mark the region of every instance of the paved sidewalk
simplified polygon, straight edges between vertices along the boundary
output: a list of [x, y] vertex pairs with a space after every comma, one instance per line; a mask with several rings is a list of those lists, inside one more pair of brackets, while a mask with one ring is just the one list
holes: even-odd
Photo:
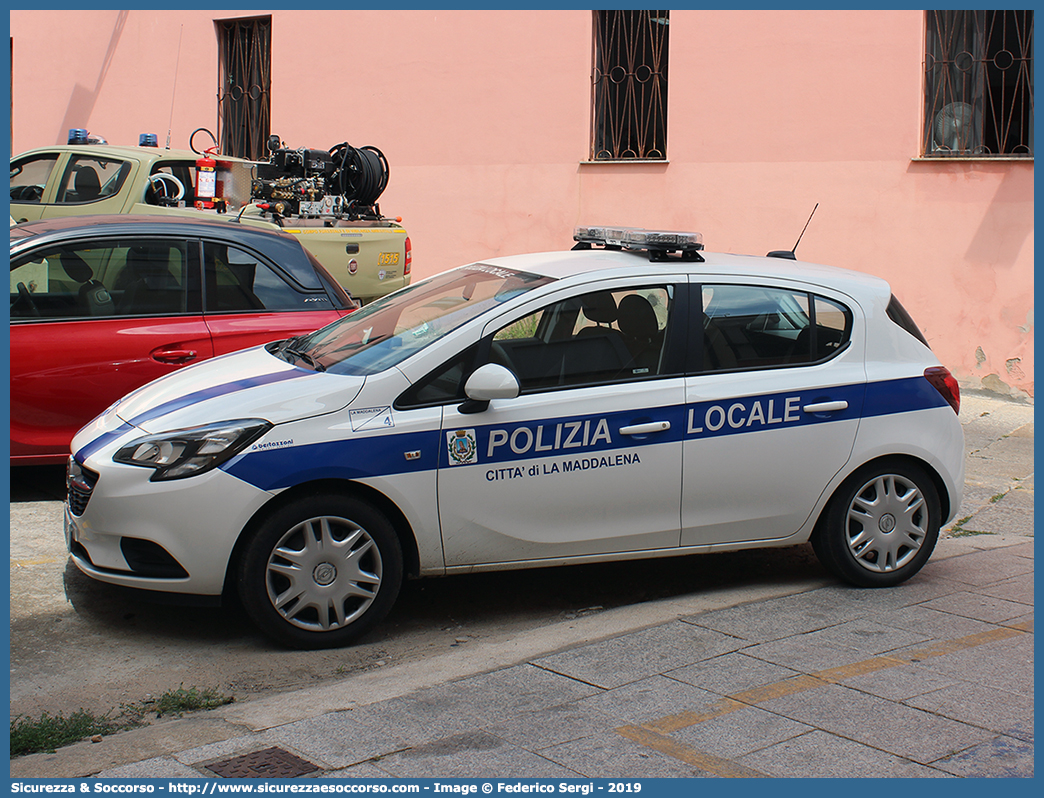
[[440, 683], [434, 663], [429, 686], [394, 695], [395, 668], [367, 682], [365, 676], [337, 685], [248, 702], [48, 753], [11, 760], [12, 777], [194, 778], [246, 772], [340, 778], [485, 777], [1031, 777], [1033, 773], [1033, 407], [966, 392], [961, 413], [969, 451], [965, 502], [922, 573], [898, 588], [860, 591], [826, 579], [803, 592], [716, 609], [553, 652], [527, 656], [516, 664]]

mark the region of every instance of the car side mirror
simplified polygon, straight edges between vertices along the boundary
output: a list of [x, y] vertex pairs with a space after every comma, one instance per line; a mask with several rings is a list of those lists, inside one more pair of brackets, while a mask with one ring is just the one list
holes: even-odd
[[494, 399], [510, 399], [519, 396], [520, 387], [517, 377], [508, 369], [498, 364], [488, 363], [475, 370], [465, 383], [465, 393], [468, 398], [458, 409], [460, 413], [477, 413], [487, 409], [490, 401]]

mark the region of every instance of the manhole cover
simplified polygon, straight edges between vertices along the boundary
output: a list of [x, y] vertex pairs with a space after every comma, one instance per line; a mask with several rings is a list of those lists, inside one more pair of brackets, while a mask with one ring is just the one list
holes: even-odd
[[318, 766], [277, 747], [273, 747], [242, 755], [223, 761], [206, 765], [206, 768], [220, 776], [230, 778], [292, 778], [319, 770]]

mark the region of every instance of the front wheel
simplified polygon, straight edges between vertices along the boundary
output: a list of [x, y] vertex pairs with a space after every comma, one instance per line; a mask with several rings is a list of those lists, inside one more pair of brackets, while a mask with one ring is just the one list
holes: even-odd
[[367, 631], [386, 616], [398, 594], [402, 578], [402, 551], [393, 527], [383, 514], [363, 501], [333, 494], [300, 498], [278, 510], [262, 523], [248, 544], [238, 570], [237, 588], [246, 612], [262, 631], [279, 642], [294, 648], [313, 649], [343, 646]]
[[817, 556], [824, 566], [844, 580], [863, 587], [884, 587], [899, 584], [917, 573], [928, 560], [936, 543], [941, 523], [941, 507], [937, 489], [928, 474], [918, 466], [903, 462], [886, 462], [861, 470], [848, 479], [832, 497], [812, 534], [811, 541]]

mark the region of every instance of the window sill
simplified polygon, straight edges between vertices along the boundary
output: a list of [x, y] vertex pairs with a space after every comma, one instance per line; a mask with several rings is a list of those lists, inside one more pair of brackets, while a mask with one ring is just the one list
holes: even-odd
[[1034, 159], [1032, 155], [1027, 156], [1005, 155], [999, 155], [995, 156], [945, 156], [915, 157], [910, 160], [913, 162], [924, 163], [941, 162], [945, 163], [964, 162], [977, 162], [981, 163], [1000, 162], [1025, 162], [1032, 163]]
[[579, 166], [604, 165], [637, 164], [642, 164], [646, 165], [653, 164], [669, 164], [669, 160], [665, 159], [603, 159], [599, 160], [583, 160], [579, 162]]

